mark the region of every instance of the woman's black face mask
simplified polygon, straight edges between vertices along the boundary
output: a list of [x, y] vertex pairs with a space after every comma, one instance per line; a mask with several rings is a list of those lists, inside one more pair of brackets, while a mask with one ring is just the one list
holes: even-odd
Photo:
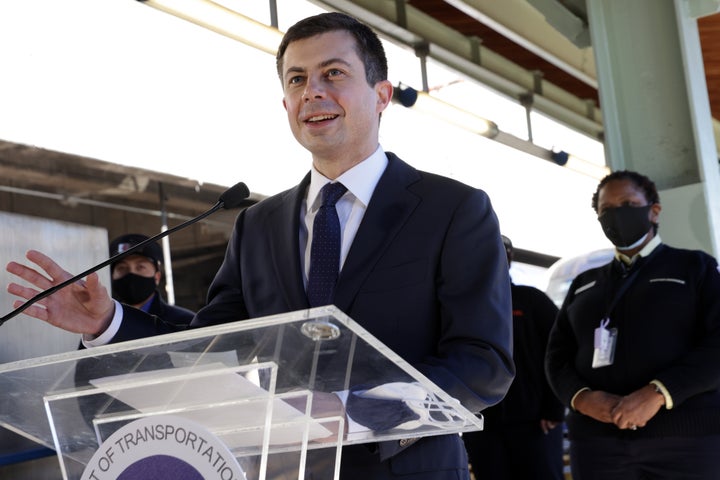
[[607, 238], [619, 249], [630, 249], [635, 247], [642, 242], [645, 236], [652, 227], [652, 223], [649, 218], [649, 212], [652, 205], [639, 207], [629, 206], [623, 206], [605, 209], [598, 219]]

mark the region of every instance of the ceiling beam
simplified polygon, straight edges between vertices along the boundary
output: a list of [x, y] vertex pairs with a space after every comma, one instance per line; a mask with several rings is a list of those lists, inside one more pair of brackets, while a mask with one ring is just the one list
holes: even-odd
[[501, 2], [494, 0], [443, 0], [448, 4], [501, 34], [531, 52], [592, 87], [597, 88], [597, 77], [593, 52], [591, 46], [579, 47], [549, 23], [547, 17], [525, 0], [505, 0]]
[[538, 93], [536, 74], [485, 47], [475, 39], [460, 33], [417, 9], [410, 4], [404, 4], [404, 8], [398, 9], [396, 0], [311, 0], [323, 7], [348, 13], [360, 19], [388, 38], [412, 47], [420, 42], [428, 42], [430, 57], [487, 86], [518, 101], [521, 95], [532, 93], [537, 100], [533, 108], [567, 126], [596, 139], [601, 139], [603, 130], [600, 109], [595, 107], [589, 108], [586, 99], [582, 99], [544, 79]]

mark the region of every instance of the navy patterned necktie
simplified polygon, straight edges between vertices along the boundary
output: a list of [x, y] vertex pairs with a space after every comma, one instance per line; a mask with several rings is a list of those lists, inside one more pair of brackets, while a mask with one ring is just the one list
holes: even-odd
[[328, 305], [332, 302], [333, 294], [339, 271], [340, 257], [341, 229], [335, 205], [338, 200], [348, 189], [340, 183], [328, 183], [321, 190], [322, 203], [314, 219], [307, 290], [308, 299], [311, 307]]

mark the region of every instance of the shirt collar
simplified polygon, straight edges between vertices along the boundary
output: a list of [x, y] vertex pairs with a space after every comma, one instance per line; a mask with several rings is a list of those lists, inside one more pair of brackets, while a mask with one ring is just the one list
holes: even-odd
[[[356, 197], [366, 208], [369, 203], [375, 188], [388, 163], [388, 159], [382, 147], [378, 146], [375, 152], [367, 158], [342, 174], [342, 175], [335, 180], [342, 183], [354, 197]], [[324, 185], [331, 181], [319, 172], [312, 165], [311, 170], [311, 177], [307, 195], [307, 211], [318, 209], [320, 205], [320, 201], [319, 197], [320, 191]]]
[[662, 243], [662, 241], [659, 234], [655, 234], [655, 236], [636, 254], [632, 257], [628, 257], [628, 256], [622, 253], [617, 250], [615, 252], [615, 258], [619, 260], [628, 265], [632, 264], [636, 257], [645, 257], [649, 256], [654, 249]]
[[157, 292], [155, 292], [144, 304], [140, 306], [140, 310], [145, 311], [143, 312], [149, 313], [150, 308], [157, 294]]

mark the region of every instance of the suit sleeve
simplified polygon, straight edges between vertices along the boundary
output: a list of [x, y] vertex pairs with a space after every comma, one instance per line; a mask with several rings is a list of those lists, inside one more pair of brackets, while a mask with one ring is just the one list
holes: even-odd
[[116, 343], [179, 331], [188, 328], [184, 325], [176, 325], [170, 322], [165, 322], [157, 316], [145, 312], [122, 303], [122, 321], [118, 331], [112, 339], [111, 343]]
[[241, 266], [241, 239], [244, 226], [245, 210], [238, 216], [227, 247], [225, 257], [208, 290], [207, 305], [199, 310], [191, 325], [195, 327], [202, 327], [230, 322], [249, 318], [242, 289]]
[[[440, 310], [441, 335], [437, 347], [436, 354], [413, 366], [472, 412], [478, 412], [501, 401], [514, 378], [515, 368], [512, 358], [512, 318], [510, 280], [505, 252], [500, 236], [498, 222], [488, 197], [481, 190], [474, 190], [455, 210], [445, 237], [437, 282], [437, 298]], [[380, 442], [379, 447], [380, 458], [385, 459], [398, 454], [418, 439], [413, 439], [403, 445], [394, 441]]]
[[473, 412], [478, 412], [499, 402], [505, 395], [514, 376], [515, 368], [512, 359], [512, 317], [510, 281], [505, 251], [501, 240], [498, 222], [487, 195], [480, 190], [472, 190], [454, 211], [445, 236], [437, 281], [437, 294], [440, 311], [441, 332], [436, 354], [416, 367], [439, 386]]

